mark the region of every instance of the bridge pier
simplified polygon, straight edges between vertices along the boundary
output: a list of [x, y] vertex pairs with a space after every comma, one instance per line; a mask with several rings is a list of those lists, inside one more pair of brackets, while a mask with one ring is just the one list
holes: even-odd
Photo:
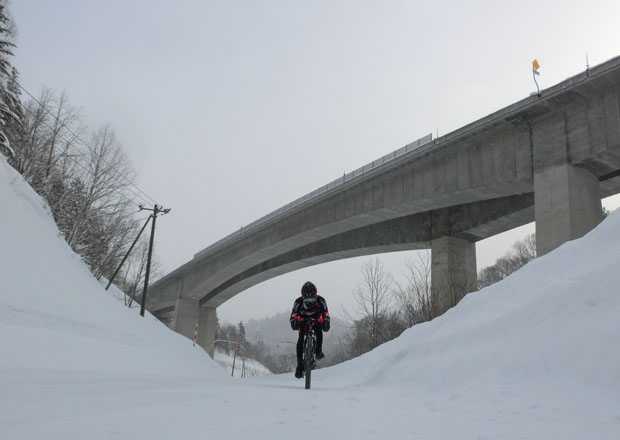
[[538, 256], [544, 255], [567, 241], [581, 237], [598, 225], [603, 220], [599, 179], [592, 173], [586, 169], [566, 163], [565, 164], [548, 166], [542, 169], [534, 170], [534, 188], [537, 252]]
[[212, 307], [201, 307], [199, 310], [199, 319], [198, 342], [209, 355], [213, 358], [214, 356], [214, 343], [216, 339], [217, 321], [216, 312], [216, 308]]
[[431, 312], [433, 318], [441, 315], [454, 306], [468, 293], [477, 289], [476, 249], [474, 243], [468, 240], [449, 236], [445, 236], [431, 241]]
[[216, 308], [210, 307], [200, 307], [199, 301], [191, 299], [178, 299], [176, 304], [175, 311], [174, 330], [190, 339], [194, 338], [195, 325], [198, 325], [197, 343], [212, 357], [214, 356], [214, 349], [213, 345], [217, 328]]
[[193, 339], [195, 325], [199, 323], [199, 304], [197, 300], [179, 299], [176, 302], [174, 314], [174, 323], [173, 330], [182, 335], [190, 339]]

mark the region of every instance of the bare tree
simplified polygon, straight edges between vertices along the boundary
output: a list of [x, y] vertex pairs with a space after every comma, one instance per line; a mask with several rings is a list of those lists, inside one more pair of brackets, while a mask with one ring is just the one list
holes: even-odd
[[66, 95], [63, 91], [58, 99], [54, 101], [54, 106], [47, 112], [49, 116], [48, 135], [44, 145], [45, 150], [47, 150], [47, 159], [45, 163], [45, 180], [49, 178], [51, 172], [57, 163], [69, 154], [68, 149], [74, 145], [82, 129], [80, 122], [81, 118], [77, 110], [69, 103]]
[[418, 323], [429, 321], [432, 318], [431, 313], [431, 265], [430, 252], [427, 250], [417, 252], [415, 257], [411, 257], [405, 260], [405, 277], [406, 283], [404, 286], [396, 282], [393, 293], [398, 310], [405, 325], [410, 327]]
[[523, 239], [518, 241], [513, 245], [516, 255], [520, 261], [524, 262], [523, 265], [537, 257], [536, 242], [536, 237], [534, 233], [528, 235]]
[[[144, 285], [149, 243], [148, 238], [143, 236], [139, 241], [126, 262], [124, 267], [123, 276], [119, 279], [117, 283], [125, 293], [125, 305], [131, 308], [138, 293], [142, 291]], [[151, 280], [155, 280], [161, 273], [161, 264], [153, 254], [151, 264]], [[136, 229], [134, 232], [133, 240], [135, 237]]]
[[393, 280], [391, 275], [385, 271], [384, 267], [378, 258], [365, 261], [361, 267], [362, 277], [362, 282], [359, 284], [354, 292], [354, 299], [357, 305], [361, 319], [356, 322], [357, 326], [362, 326], [358, 330], [368, 335], [371, 349], [376, 347], [388, 339], [383, 333], [390, 306], [390, 294], [392, 287]]
[[[65, 194], [61, 190], [71, 178], [77, 174], [75, 169], [78, 164], [74, 157], [81, 155], [77, 141], [80, 134], [83, 130], [80, 117], [76, 109], [69, 104], [65, 93], [57, 100], [50, 89], [43, 89], [38, 98], [26, 102], [23, 107], [19, 133], [14, 140], [14, 147], [15, 153], [9, 162], [27, 180], [40, 195], [47, 198], [53, 213]], [[63, 181], [64, 185], [58, 186], [59, 181]]]
[[97, 223], [99, 227], [97, 240], [90, 240], [87, 248], [86, 257], [95, 278], [99, 279], [103, 276], [109, 277], [113, 273], [135, 237], [135, 232], [138, 228], [137, 223], [128, 212], [128, 207], [101, 217]]
[[72, 228], [67, 237], [67, 241], [72, 248], [76, 249], [82, 237], [87, 231], [86, 227], [89, 215], [94, 210], [101, 214], [107, 214], [126, 210], [128, 206], [126, 199], [122, 197], [123, 192], [134, 182], [135, 174], [116, 139], [113, 130], [107, 125], [91, 135], [91, 144], [88, 148], [88, 154], [83, 168], [87, 171], [80, 176], [84, 186], [85, 196], [78, 211]]
[[500, 281], [522, 267], [530, 261], [536, 258], [536, 243], [535, 234], [530, 234], [523, 239], [514, 243], [508, 253], [496, 260], [495, 264], [485, 268], [480, 271], [478, 277], [478, 282], [480, 289]]

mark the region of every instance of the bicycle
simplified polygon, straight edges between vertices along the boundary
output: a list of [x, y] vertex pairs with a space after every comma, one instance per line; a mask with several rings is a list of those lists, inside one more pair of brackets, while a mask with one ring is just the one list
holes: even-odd
[[315, 356], [316, 354], [316, 334], [314, 328], [316, 320], [308, 317], [304, 325], [304, 332], [303, 367], [305, 378], [305, 389], [310, 389], [311, 383], [311, 372], [316, 366]]

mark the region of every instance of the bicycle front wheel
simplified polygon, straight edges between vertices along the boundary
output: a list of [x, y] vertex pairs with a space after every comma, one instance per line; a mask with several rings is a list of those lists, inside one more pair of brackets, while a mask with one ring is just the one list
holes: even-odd
[[311, 383], [311, 374], [313, 365], [314, 355], [314, 340], [310, 335], [306, 335], [306, 342], [304, 356], [304, 363], [305, 385], [305, 389], [310, 389]]

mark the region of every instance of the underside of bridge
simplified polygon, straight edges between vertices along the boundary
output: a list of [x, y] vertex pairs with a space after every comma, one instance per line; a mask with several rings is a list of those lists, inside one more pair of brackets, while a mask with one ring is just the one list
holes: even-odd
[[[392, 219], [337, 234], [308, 244], [266, 260], [240, 273], [213, 289], [199, 301], [202, 307], [216, 307], [240, 292], [268, 279], [296, 270], [314, 265], [336, 260], [388, 252], [434, 248], [435, 242], [447, 236], [471, 243], [534, 221], [534, 195], [530, 193], [521, 195], [489, 200], [430, 211]], [[475, 287], [475, 250], [473, 256], [474, 283], [468, 283], [468, 287]]]

